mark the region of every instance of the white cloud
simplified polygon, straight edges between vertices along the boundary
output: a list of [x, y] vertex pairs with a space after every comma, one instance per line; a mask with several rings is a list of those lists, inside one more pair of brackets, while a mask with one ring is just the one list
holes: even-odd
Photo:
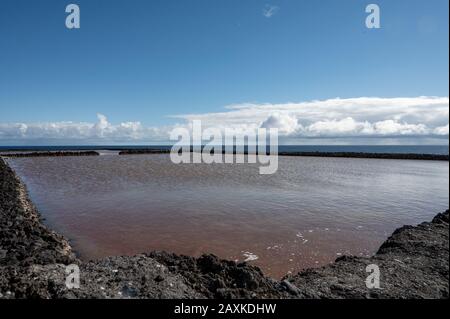
[[340, 120], [331, 120], [319, 121], [315, 122], [308, 126], [305, 130], [305, 134], [309, 134], [309, 136], [339, 136], [346, 135], [369, 134], [373, 132], [373, 128], [371, 124], [367, 122], [356, 122], [352, 117], [348, 117]]
[[338, 98], [326, 100], [295, 103], [273, 104], [242, 104], [227, 106], [227, 112], [179, 115], [174, 117], [190, 121], [197, 119], [202, 120], [203, 125], [219, 127], [276, 127], [280, 129], [280, 134], [293, 137], [352, 137], [417, 136], [436, 135], [441, 136], [448, 135], [449, 97], [384, 98], [370, 97], [343, 99]]
[[415, 124], [401, 123], [397, 121], [393, 120], [386, 120], [384, 121], [377, 122], [373, 124], [374, 133], [380, 135], [422, 135], [431, 134], [430, 130], [428, 129], [426, 125], [422, 124]]
[[102, 114], [97, 114], [98, 121], [96, 123], [80, 122], [71, 122], [27, 123], [0, 123], [0, 141], [11, 139], [43, 140], [58, 139], [62, 140], [99, 141], [143, 141], [147, 139], [152, 140], [167, 140], [167, 131], [170, 129], [166, 127], [145, 127], [139, 122], [123, 122], [116, 125], [109, 123], [106, 116]]
[[271, 18], [274, 15], [279, 11], [279, 7], [278, 6], [270, 5], [266, 5], [263, 9], [263, 16], [267, 18]]
[[299, 128], [297, 119], [286, 114], [274, 114], [272, 115], [271, 115], [262, 123], [260, 127], [265, 128], [276, 128], [279, 130], [279, 134], [284, 135], [288, 135], [293, 133], [294, 132]]
[[82, 122], [10, 123], [0, 123], [0, 143], [24, 140], [30, 141], [39, 140], [66, 140], [104, 144], [109, 142], [132, 143], [169, 142], [169, 132], [176, 126], [188, 127], [193, 120], [200, 119], [203, 127], [254, 129], [260, 127], [278, 127], [280, 137], [294, 141], [300, 139], [377, 138], [381, 139], [410, 137], [416, 139], [437, 138], [443, 140], [449, 136], [449, 97], [382, 98], [372, 97], [357, 98], [343, 99], [338, 98], [326, 100], [295, 103], [271, 104], [240, 104], [227, 106], [224, 112], [180, 115], [172, 116], [183, 123], [174, 125], [149, 127], [137, 122], [124, 122], [112, 125], [102, 113], [97, 115], [98, 119], [96, 123]]
[[433, 133], [437, 135], [448, 136], [449, 134], [449, 124], [445, 125], [447, 126], [443, 126], [435, 128]]

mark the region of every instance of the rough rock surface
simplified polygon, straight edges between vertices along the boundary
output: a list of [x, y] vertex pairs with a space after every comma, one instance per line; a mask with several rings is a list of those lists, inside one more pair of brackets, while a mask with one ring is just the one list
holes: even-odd
[[5, 162], [0, 157], [0, 266], [10, 265], [15, 265], [26, 266], [36, 264], [63, 263], [69, 263], [74, 260], [74, 256], [68, 243], [62, 236], [52, 231], [42, 224], [37, 210], [28, 198], [26, 190], [24, 186]]
[[[301, 288], [297, 296], [303, 298], [439, 298], [449, 298], [449, 210], [444, 213], [439, 214], [430, 222], [425, 222], [415, 227], [411, 226], [405, 226], [398, 229], [385, 241], [374, 256], [370, 258], [365, 258], [345, 256], [339, 258], [331, 265], [317, 269], [310, 269], [286, 278], [296, 286]], [[366, 267], [371, 264], [378, 265], [380, 273], [380, 289], [367, 289], [365, 281], [370, 272], [366, 272]]]
[[213, 255], [204, 255], [198, 258], [177, 255], [164, 252], [152, 252], [148, 256], [168, 267], [169, 271], [182, 275], [196, 291], [209, 298], [219, 298], [223, 299], [228, 298], [283, 298], [292, 297], [285, 287], [279, 282], [264, 276], [261, 270], [257, 267], [251, 266], [245, 263], [237, 263], [233, 261], [221, 260]]
[[[25, 187], [4, 161], [0, 157], [0, 298], [448, 298], [449, 282], [449, 212], [437, 215], [432, 222], [424, 223], [416, 227], [406, 226], [396, 230], [373, 257], [365, 258], [345, 256], [337, 259], [335, 263], [318, 269], [310, 269], [277, 281], [264, 276], [259, 268], [244, 263], [238, 264], [232, 261], [221, 260], [211, 254], [197, 258], [160, 252], [154, 252], [130, 257], [124, 256], [111, 257], [89, 262], [82, 262], [75, 257], [67, 240], [42, 224], [38, 213], [28, 198]], [[380, 289], [368, 289], [364, 283], [368, 274], [365, 267], [370, 264], [376, 264], [380, 270]], [[80, 288], [68, 289], [66, 285], [66, 267], [69, 263], [77, 265], [80, 270]]]

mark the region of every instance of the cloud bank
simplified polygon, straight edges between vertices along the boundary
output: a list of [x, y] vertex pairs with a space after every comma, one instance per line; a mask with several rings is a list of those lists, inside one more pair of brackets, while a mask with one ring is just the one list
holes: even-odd
[[106, 116], [102, 114], [97, 114], [97, 122], [92, 123], [86, 122], [77, 122], [65, 121], [61, 122], [13, 123], [0, 123], [0, 142], [10, 140], [48, 140], [68, 140], [92, 142], [119, 142], [142, 141], [150, 140], [155, 141], [166, 141], [171, 127], [145, 127], [139, 122], [124, 122], [117, 124], [113, 124], [108, 121]]
[[148, 143], [169, 142], [169, 133], [175, 127], [183, 126], [188, 127], [193, 120], [201, 120], [204, 127], [254, 129], [259, 127], [270, 128], [278, 128], [280, 137], [292, 141], [299, 139], [326, 139], [330, 141], [334, 139], [350, 139], [367, 138], [383, 140], [389, 138], [413, 138], [418, 141], [433, 138], [448, 143], [449, 129], [449, 97], [382, 98], [374, 97], [362, 97], [346, 99], [337, 98], [326, 100], [295, 103], [271, 104], [263, 104], [249, 103], [227, 106], [223, 112], [211, 113], [176, 115], [171, 117], [179, 121], [176, 125], [148, 127], [137, 121], [125, 122], [114, 124], [109, 122], [105, 115], [97, 114], [97, 122], [76, 122], [0, 123], [0, 144], [10, 144], [14, 141], [68, 141], [83, 143]]
[[227, 106], [227, 112], [215, 113], [179, 115], [175, 117], [189, 121], [200, 119], [206, 126], [251, 128], [260, 127], [273, 127], [278, 128], [281, 136], [300, 137], [373, 137], [429, 136], [449, 136], [449, 97], [386, 98], [361, 97], [360, 98], [342, 99], [338, 98], [334, 99], [296, 103], [272, 104], [243, 104]]

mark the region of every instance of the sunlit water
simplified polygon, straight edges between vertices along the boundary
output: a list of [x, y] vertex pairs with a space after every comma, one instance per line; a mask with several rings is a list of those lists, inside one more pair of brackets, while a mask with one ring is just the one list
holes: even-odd
[[279, 157], [279, 171], [273, 175], [259, 175], [258, 166], [246, 164], [171, 164], [168, 154], [147, 155], [47, 158], [19, 158], [8, 160], [25, 182], [32, 198], [49, 226], [68, 237], [82, 259], [92, 259], [112, 255], [128, 255], [156, 250], [162, 250], [197, 256], [203, 253], [213, 253], [223, 258], [242, 261], [247, 259], [250, 263], [261, 267], [266, 274], [277, 277], [309, 267], [321, 266], [344, 254], [370, 256], [394, 229], [405, 224], [416, 224], [429, 219], [449, 207], [449, 162], [366, 159], [296, 157]]

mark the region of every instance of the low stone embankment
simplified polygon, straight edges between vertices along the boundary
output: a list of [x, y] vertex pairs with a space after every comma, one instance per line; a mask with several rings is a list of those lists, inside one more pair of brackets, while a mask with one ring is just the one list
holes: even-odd
[[96, 156], [100, 155], [98, 152], [94, 151], [44, 151], [40, 152], [21, 152], [17, 153], [11, 152], [5, 152], [1, 154], [0, 155], [4, 157], [10, 158], [35, 157], [52, 157], [75, 156]]
[[279, 155], [282, 156], [294, 156], [317, 157], [359, 158], [387, 159], [414, 160], [422, 160], [445, 161], [449, 161], [449, 155], [429, 154], [403, 153], [375, 153], [353, 152], [280, 152]]
[[[376, 153], [354, 152], [279, 152], [278, 155], [281, 156], [316, 157], [348, 158], [357, 158], [380, 159], [388, 159], [411, 160], [422, 160], [445, 161], [449, 161], [449, 155], [439, 154], [428, 154], [406, 153]], [[123, 150], [119, 152], [119, 155], [128, 155], [151, 154], [166, 154], [172, 152], [168, 149], [131, 149], [129, 150]], [[222, 155], [227, 152], [222, 151]], [[244, 154], [248, 154], [248, 152], [244, 152]]]

